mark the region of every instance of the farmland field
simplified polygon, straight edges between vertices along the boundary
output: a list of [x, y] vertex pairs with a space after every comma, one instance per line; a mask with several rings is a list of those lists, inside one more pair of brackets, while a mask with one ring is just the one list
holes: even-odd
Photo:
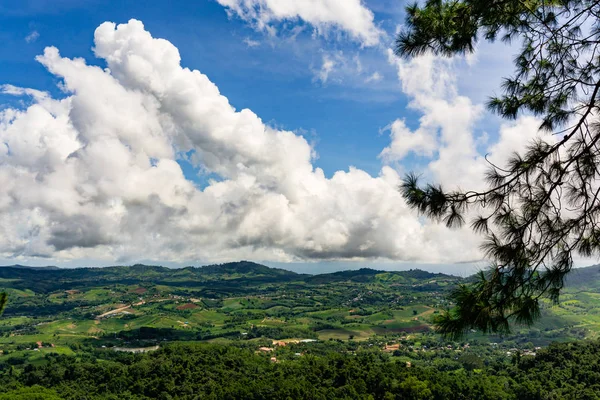
[[[142, 266], [71, 270], [32, 270], [8, 267], [0, 269], [0, 289], [8, 291], [10, 300], [0, 324], [0, 345], [5, 359], [12, 351], [33, 350], [40, 341], [57, 349], [76, 349], [82, 345], [97, 348], [122, 345], [126, 342], [137, 345], [150, 345], [166, 341], [250, 340], [256, 338], [268, 338], [272, 340], [303, 339], [363, 341], [380, 337], [436, 336], [431, 327], [431, 319], [443, 309], [446, 293], [463, 279], [420, 271], [386, 272], [365, 269], [322, 275], [303, 275], [244, 262], [199, 268], [174, 270], [158, 267]], [[471, 340], [544, 345], [560, 337], [564, 340], [598, 336], [600, 329], [600, 294], [598, 290], [597, 268], [593, 267], [582, 271], [567, 288], [559, 305], [545, 303], [543, 320], [531, 327], [517, 326], [512, 337], [490, 337], [472, 331]]]

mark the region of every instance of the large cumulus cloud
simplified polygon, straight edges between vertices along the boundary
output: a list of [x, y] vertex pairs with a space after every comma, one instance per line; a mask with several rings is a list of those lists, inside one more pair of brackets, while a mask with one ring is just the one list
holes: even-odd
[[522, 152], [535, 140], [540, 138], [550, 143], [555, 142], [556, 138], [550, 135], [545, 135], [538, 129], [542, 121], [531, 116], [520, 116], [517, 120], [500, 124], [499, 129], [493, 140], [489, 138], [487, 133], [475, 128], [477, 124], [484, 118], [492, 119], [491, 114], [485, 114], [483, 105], [475, 103], [468, 97], [458, 93], [456, 65], [465, 61], [457, 58], [451, 59], [427, 54], [408, 61], [395, 57], [392, 50], [388, 50], [388, 62], [396, 67], [402, 90], [411, 100], [409, 106], [421, 114], [418, 127], [412, 131], [402, 119], [398, 119], [390, 125], [391, 144], [381, 152], [380, 157], [389, 164], [400, 163], [411, 153], [428, 161], [424, 171], [425, 179], [443, 184], [448, 189], [482, 190], [485, 186], [484, 177], [490, 161], [495, 165], [504, 166], [507, 160], [516, 152]]
[[[376, 178], [354, 167], [327, 177], [311, 164], [316, 152], [301, 135], [267, 126], [250, 109], [236, 110], [205, 74], [181, 66], [178, 49], [166, 40], [153, 38], [137, 20], [124, 24], [103, 23], [95, 32], [95, 54], [107, 63], [106, 69], [86, 64], [84, 60], [61, 57], [57, 48], [47, 48], [37, 60], [59, 79], [67, 97], [58, 100], [35, 90], [4, 86], [4, 92], [32, 97], [32, 104], [24, 109], [6, 108], [0, 115], [0, 254], [4, 257], [31, 257], [117, 259], [154, 259], [178, 261], [231, 259], [245, 257], [267, 260], [388, 258], [394, 260], [445, 262], [478, 258], [474, 237], [464, 230], [450, 235], [445, 228], [421, 220], [406, 206], [397, 190], [400, 180], [394, 169], [385, 166]], [[177, 159], [186, 158], [205, 173], [220, 177], [203, 188], [185, 178]]]

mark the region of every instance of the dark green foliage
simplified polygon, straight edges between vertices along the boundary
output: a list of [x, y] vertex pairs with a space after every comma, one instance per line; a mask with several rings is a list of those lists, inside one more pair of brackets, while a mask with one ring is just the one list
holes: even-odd
[[272, 363], [267, 356], [255, 354], [253, 350], [239, 347], [203, 344], [172, 345], [153, 353], [138, 355], [118, 353], [109, 351], [86, 353], [79, 357], [49, 355], [41, 362], [10, 367], [0, 364], [0, 399], [257, 399], [485, 399], [597, 399], [600, 392], [600, 342], [581, 342], [569, 344], [557, 344], [539, 352], [536, 357], [518, 357], [514, 363], [490, 362], [487, 366], [478, 355], [466, 353], [455, 361], [449, 358], [440, 358], [434, 364], [408, 367], [402, 362], [394, 362], [381, 353], [361, 351], [354, 355], [341, 353], [332, 346], [318, 353]]
[[[317, 284], [328, 284], [346, 281], [367, 283], [368, 282], [372, 282], [381, 271], [368, 268], [362, 268], [357, 270], [350, 270], [334, 272], [334, 273], [314, 275], [306, 278], [306, 282]], [[420, 280], [442, 278], [448, 277], [448, 275], [437, 273], [432, 273], [425, 271], [416, 269], [412, 269], [391, 274], [397, 274], [409, 280]]]
[[0, 314], [1, 316], [3, 312], [5, 307], [8, 300], [8, 297], [7, 293], [1, 292], [0, 293]]
[[600, 2], [588, 0], [429, 0], [422, 6], [415, 5], [407, 8], [407, 28], [397, 38], [397, 55], [411, 57], [428, 51], [446, 56], [473, 51], [475, 44], [480, 37], [486, 40], [521, 41], [521, 50], [515, 59], [515, 75], [504, 80], [502, 96], [490, 99], [488, 108], [505, 118], [512, 119], [523, 113], [533, 114], [542, 120], [540, 128], [559, 136], [555, 142], [536, 141], [522, 154], [515, 154], [501, 167], [492, 164], [486, 176], [489, 189], [479, 192], [446, 191], [439, 185], [420, 186], [416, 175], [408, 174], [401, 189], [408, 204], [425, 215], [443, 221], [451, 228], [465, 223], [467, 211], [476, 208], [484, 211], [471, 221], [472, 228], [487, 237], [482, 249], [493, 264], [474, 284], [461, 286], [451, 296], [458, 306], [436, 318], [440, 332], [456, 337], [473, 328], [488, 332], [508, 333], [512, 321], [529, 324], [540, 316], [540, 299], [545, 296], [557, 303], [566, 276], [572, 268], [574, 253], [586, 257], [600, 255], [600, 190], [597, 183], [600, 178], [600, 129], [597, 121], [600, 84], [600, 59], [598, 55], [600, 40]]
[[0, 278], [9, 279], [19, 279], [19, 281], [11, 283], [11, 287], [18, 289], [30, 289], [38, 293], [47, 293], [59, 290], [66, 290], [71, 289], [75, 286], [80, 289], [117, 283], [122, 284], [141, 284], [148, 282], [177, 286], [178, 285], [192, 287], [201, 282], [219, 281], [213, 283], [213, 291], [225, 290], [232, 286], [238, 286], [236, 279], [243, 278], [245, 282], [258, 284], [269, 282], [281, 282], [300, 278], [304, 276], [293, 272], [269, 267], [251, 262], [242, 261], [217, 265], [174, 269], [158, 266], [137, 265], [124, 267], [120, 266], [101, 268], [82, 268], [70, 269], [48, 268], [35, 268], [19, 266], [0, 267]]

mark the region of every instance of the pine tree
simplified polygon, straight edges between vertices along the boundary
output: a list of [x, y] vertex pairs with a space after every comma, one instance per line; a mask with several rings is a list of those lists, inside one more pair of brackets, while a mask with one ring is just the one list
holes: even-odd
[[546, 297], [557, 303], [566, 276], [572, 268], [574, 254], [588, 257], [600, 255], [600, 168], [600, 134], [598, 94], [600, 87], [600, 1], [575, 0], [429, 0], [422, 6], [415, 4], [407, 8], [406, 29], [398, 34], [396, 52], [400, 57], [413, 57], [428, 52], [445, 56], [473, 52], [478, 40], [512, 42], [521, 41], [521, 50], [514, 60], [515, 74], [503, 80], [503, 95], [489, 99], [489, 109], [510, 120], [523, 113], [536, 115], [542, 121], [539, 128], [559, 137], [555, 145], [539, 140], [531, 144], [526, 151], [514, 155], [502, 166], [491, 165], [486, 175], [487, 189], [483, 191], [446, 191], [439, 185], [421, 185], [416, 174], [406, 175], [401, 191], [408, 204], [429, 217], [441, 220], [451, 227], [465, 224], [469, 210], [484, 210], [470, 221], [471, 227], [485, 236], [483, 250], [492, 263], [491, 267], [478, 275], [475, 282], [460, 286], [450, 295], [456, 306], [440, 315], [436, 322], [440, 333], [456, 337], [473, 328], [486, 332], [509, 332], [513, 322], [530, 324], [540, 316], [540, 300]]

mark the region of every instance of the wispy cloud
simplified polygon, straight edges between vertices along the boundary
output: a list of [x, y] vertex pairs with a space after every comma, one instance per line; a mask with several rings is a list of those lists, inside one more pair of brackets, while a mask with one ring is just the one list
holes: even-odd
[[365, 79], [366, 84], [367, 83], [376, 82], [382, 81], [383, 77], [380, 73], [376, 71]]
[[25, 38], [25, 41], [28, 43], [32, 43], [36, 41], [39, 37], [40, 35], [38, 31], [34, 30], [28, 34]]
[[323, 61], [320, 69], [316, 71], [314, 79], [315, 81], [319, 81], [324, 84], [328, 81], [330, 75], [333, 71], [337, 63], [328, 55], [326, 53], [323, 57]]
[[301, 20], [313, 26], [318, 34], [326, 33], [332, 29], [336, 29], [347, 34], [354, 40], [359, 42], [364, 46], [377, 46], [386, 33], [375, 24], [373, 12], [360, 0], [227, 0], [217, 0], [222, 6], [226, 7], [230, 15], [235, 15], [250, 23], [258, 30], [265, 31], [272, 35], [277, 31], [273, 23], [289, 20]]
[[260, 46], [261, 43], [248, 37], [246, 37], [243, 41], [246, 45], [247, 47], [252, 48]]

